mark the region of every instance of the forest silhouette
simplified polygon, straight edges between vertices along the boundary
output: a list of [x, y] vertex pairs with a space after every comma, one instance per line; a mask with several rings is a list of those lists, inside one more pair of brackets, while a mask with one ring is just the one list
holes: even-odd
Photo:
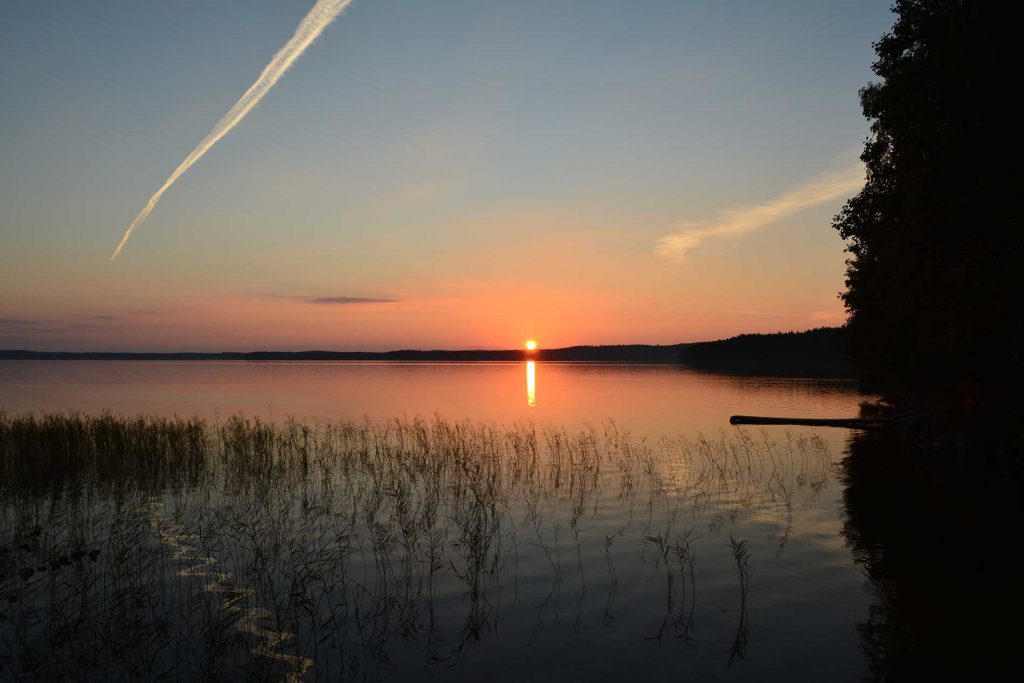
[[848, 335], [865, 389], [935, 419], [949, 429], [978, 432], [1011, 431], [1019, 439], [1022, 324], [1017, 293], [1022, 254], [1016, 190], [1019, 127], [1011, 124], [1005, 73], [1011, 44], [1005, 37], [1010, 4], [956, 0], [898, 0], [892, 8], [898, 17], [891, 31], [874, 44], [877, 57], [872, 69], [881, 80], [863, 88], [859, 97], [872, 129], [861, 156], [867, 167], [867, 184], [834, 218], [834, 226], [848, 242], [847, 290], [841, 295], [849, 312]]
[[[842, 295], [850, 317], [845, 333], [865, 390], [879, 394], [916, 417], [901, 421], [905, 438], [886, 430], [853, 434], [842, 467], [845, 539], [868, 579], [872, 605], [857, 627], [872, 680], [1000, 680], [1019, 668], [1012, 621], [1021, 608], [1020, 559], [1005, 550], [1006, 540], [1020, 536], [1021, 334], [1018, 293], [1022, 251], [1015, 188], [1019, 133], [1007, 104], [1009, 4], [969, 0], [898, 0], [892, 8], [898, 17], [891, 31], [875, 43], [874, 71], [881, 80], [861, 90], [861, 104], [872, 129], [861, 157], [867, 167], [867, 184], [834, 219], [834, 226], [848, 242], [847, 290]], [[923, 443], [929, 456], [945, 453], [956, 457], [920, 457]]]

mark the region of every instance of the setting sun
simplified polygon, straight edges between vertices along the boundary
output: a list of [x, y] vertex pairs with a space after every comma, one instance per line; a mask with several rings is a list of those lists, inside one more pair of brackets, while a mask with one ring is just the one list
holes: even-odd
[[525, 346], [526, 350], [531, 351], [536, 350], [537, 346], [537, 342], [532, 339], [525, 341]]

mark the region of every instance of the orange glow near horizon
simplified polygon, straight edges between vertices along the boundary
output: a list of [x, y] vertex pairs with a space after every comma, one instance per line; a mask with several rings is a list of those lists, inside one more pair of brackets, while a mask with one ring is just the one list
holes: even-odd
[[[377, 303], [315, 304], [298, 297], [269, 297], [262, 295], [204, 293], [193, 288], [189, 282], [162, 289], [134, 288], [109, 309], [111, 315], [94, 319], [82, 311], [91, 310], [88, 297], [47, 301], [47, 313], [18, 309], [19, 316], [33, 321], [60, 320], [62, 326], [25, 326], [0, 330], [0, 347], [59, 351], [90, 350], [117, 351], [249, 351], [259, 349], [290, 351], [321, 349], [345, 351], [387, 351], [397, 349], [509, 349], [509, 339], [519, 338], [524, 357], [539, 357], [540, 340], [520, 337], [523, 329], [543, 331], [548, 349], [584, 344], [674, 343], [720, 339], [746, 332], [773, 332], [842, 323], [842, 302], [808, 302], [805, 310], [790, 317], [780, 301], [764, 305], [764, 311], [744, 308], [739, 301], [678, 297], [660, 304], [660, 292], [644, 299], [642, 308], [620, 291], [603, 293], [571, 292], [528, 285], [522, 288], [505, 287], [498, 291]], [[0, 285], [9, 274], [2, 271]]]
[[533, 351], [537, 349], [537, 342], [532, 339], [525, 341], [525, 347], [527, 351]]

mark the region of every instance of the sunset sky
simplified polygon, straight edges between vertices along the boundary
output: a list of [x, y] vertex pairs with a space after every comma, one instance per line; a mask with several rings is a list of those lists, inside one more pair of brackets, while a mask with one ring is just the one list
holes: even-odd
[[313, 5], [313, 0], [70, 1], [16, 0], [0, 4], [0, 348], [52, 350], [166, 350], [512, 348], [533, 337], [544, 347], [589, 343], [666, 343], [841, 324], [844, 252], [830, 219], [863, 178], [856, 157], [867, 131], [856, 93], [871, 78], [872, 44], [891, 25], [890, 0], [526, 2], [356, 0], [319, 38], [251, 113], [172, 187], [113, 262], [107, 261], [129, 224], [149, 198], [249, 87]]

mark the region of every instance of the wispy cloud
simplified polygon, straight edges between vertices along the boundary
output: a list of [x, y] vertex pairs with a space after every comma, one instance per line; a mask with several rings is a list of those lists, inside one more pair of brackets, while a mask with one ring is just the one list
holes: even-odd
[[858, 161], [839, 169], [826, 172], [774, 199], [762, 204], [728, 209], [712, 220], [697, 222], [682, 222], [675, 225], [675, 232], [660, 238], [654, 251], [660, 256], [678, 261], [683, 260], [696, 246], [709, 239], [746, 234], [824, 202], [849, 196], [863, 186], [865, 179], [864, 165]]
[[147, 312], [132, 312], [128, 314], [81, 314], [60, 318], [36, 318], [0, 317], [0, 334], [6, 335], [21, 334], [44, 334], [97, 331], [115, 329], [122, 329], [136, 324], [132, 316], [145, 314]]
[[384, 298], [338, 296], [340, 297], [323, 297], [307, 299], [306, 303], [325, 305], [373, 304], [397, 303], [398, 299]]
[[0, 317], [0, 335], [30, 335], [47, 334], [99, 329], [98, 325], [75, 320], [39, 319], [4, 317]]
[[111, 262], [116, 259], [132, 234], [153, 210], [160, 199], [173, 183], [201, 158], [222, 138], [236, 126], [261, 100], [294, 63], [312, 44], [323, 31], [353, 0], [319, 0], [300, 23], [292, 37], [274, 56], [257, 79], [228, 112], [222, 118], [211, 131], [174, 171], [160, 188], [149, 200], [127, 229], [111, 257]]
[[35, 320], [19, 318], [0, 317], [0, 327], [15, 328], [20, 328], [36, 326], [40, 324], [40, 322]]

